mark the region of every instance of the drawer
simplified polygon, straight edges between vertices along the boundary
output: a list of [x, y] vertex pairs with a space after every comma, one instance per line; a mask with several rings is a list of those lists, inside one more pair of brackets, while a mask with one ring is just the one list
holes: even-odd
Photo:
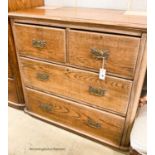
[[8, 82], [8, 100], [15, 103], [18, 103], [18, 97], [16, 91], [15, 81], [13, 79], [9, 79]]
[[21, 55], [38, 58], [40, 59], [44, 59], [48, 61], [52, 61], [65, 62], [65, 30], [63, 29], [47, 27], [40, 26], [36, 26], [19, 24], [15, 24], [14, 26], [15, 38], [16, 45], [18, 53]]
[[73, 100], [80, 102], [103, 109], [105, 109], [117, 112], [125, 116], [127, 110], [130, 93], [132, 82], [128, 80], [125, 80], [109, 76], [107, 76], [105, 81], [98, 79], [98, 74], [77, 69], [70, 67], [41, 62], [42, 61], [36, 61], [24, 58], [21, 58], [22, 74], [24, 81], [25, 85], [31, 87], [44, 91], [64, 96]]
[[120, 35], [116, 35], [100, 33], [87, 32], [83, 31], [70, 30], [69, 33], [69, 62], [70, 64], [91, 69], [98, 71], [101, 67], [102, 66], [103, 56], [105, 57], [105, 67], [107, 70], [107, 72], [120, 77], [125, 77], [131, 79], [133, 79], [134, 72], [139, 49], [140, 42], [140, 38], [133, 37]]
[[64, 125], [68, 128], [79, 132], [85, 135], [85, 134], [98, 140], [112, 144], [116, 145], [120, 145], [121, 138], [123, 130], [124, 120], [124, 118], [119, 116], [102, 111], [96, 110], [94, 108], [90, 108], [82, 105], [77, 104], [77, 103], [62, 99], [61, 98], [50, 95], [29, 89], [26, 89], [27, 105], [27, 107], [28, 111], [29, 111], [49, 119], [53, 122]]

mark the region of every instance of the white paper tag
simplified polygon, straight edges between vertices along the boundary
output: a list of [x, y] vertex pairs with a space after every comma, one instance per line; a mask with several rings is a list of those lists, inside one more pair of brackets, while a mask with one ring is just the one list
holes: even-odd
[[106, 74], [106, 70], [102, 68], [101, 67], [99, 74], [99, 79], [104, 80], [105, 80]]

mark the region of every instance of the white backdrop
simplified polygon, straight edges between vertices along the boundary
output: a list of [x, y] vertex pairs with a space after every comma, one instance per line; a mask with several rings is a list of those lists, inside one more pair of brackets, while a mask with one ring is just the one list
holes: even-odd
[[[128, 0], [45, 0], [45, 4], [48, 5], [52, 5], [65, 6], [69, 6], [86, 7], [103, 8], [104, 8], [127, 10], [128, 6]], [[146, 1], [148, 0], [131, 0], [132, 4], [132, 10], [145, 11], [146, 9]]]

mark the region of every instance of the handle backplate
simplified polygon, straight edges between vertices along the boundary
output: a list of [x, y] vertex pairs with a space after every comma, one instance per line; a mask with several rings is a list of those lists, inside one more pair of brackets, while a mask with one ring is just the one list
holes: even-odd
[[92, 48], [91, 51], [92, 57], [96, 59], [102, 59], [105, 58], [103, 59], [107, 60], [109, 56], [109, 50], [101, 50], [94, 48]]
[[49, 79], [49, 75], [47, 73], [39, 72], [38, 72], [36, 77], [37, 77], [38, 80], [43, 81], [47, 81]]
[[45, 112], [52, 112], [53, 110], [53, 105], [49, 104], [47, 104], [43, 103], [39, 105], [40, 109]]
[[89, 127], [98, 129], [102, 127], [101, 124], [97, 122], [90, 118], [88, 118], [87, 122], [86, 122]]
[[32, 45], [33, 47], [38, 49], [42, 49], [46, 47], [46, 41], [42, 40], [33, 39], [32, 41]]
[[97, 88], [90, 86], [89, 87], [89, 92], [91, 95], [100, 96], [101, 96], [101, 97], [105, 95], [106, 90], [105, 90], [101, 88]]

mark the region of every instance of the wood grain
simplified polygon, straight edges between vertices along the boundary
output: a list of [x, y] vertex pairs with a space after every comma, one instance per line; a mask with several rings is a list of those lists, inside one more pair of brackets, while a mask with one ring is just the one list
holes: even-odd
[[22, 17], [10, 17], [12, 21], [13, 20], [16, 23], [28, 24], [32, 24], [33, 26], [34, 22], [36, 25], [41, 25], [54, 27], [69, 28], [81, 30], [83, 30], [95, 32], [101, 32], [106, 33], [119, 34], [132, 36], [137, 37], [141, 37], [143, 31], [146, 32], [146, 30], [133, 29], [129, 29], [121, 27], [110, 26], [106, 25], [101, 25], [93, 23], [92, 24], [88, 24], [83, 22], [84, 23], [69, 22], [52, 20], [53, 21], [46, 19], [47, 20], [43, 19], [34, 18]]
[[10, 63], [8, 60], [8, 78], [13, 78], [13, 75]]
[[16, 103], [20, 102], [18, 100], [18, 98], [16, 90], [15, 81], [12, 79], [8, 79], [8, 100], [12, 102]]
[[[27, 105], [27, 109], [31, 112], [38, 114], [43, 117], [51, 119], [51, 123], [53, 121], [65, 124], [69, 129], [70, 127], [90, 136], [95, 137], [95, 139], [102, 139], [102, 141], [104, 141], [115, 144], [115, 145], [119, 146], [121, 138], [121, 134], [123, 129], [124, 118], [109, 113], [93, 110], [95, 109], [91, 108], [72, 102], [53, 96], [38, 92], [30, 89], [26, 89], [28, 101]], [[44, 108], [43, 106], [47, 107], [48, 106], [50, 108]]]
[[52, 9], [48, 8], [45, 6], [46, 7], [36, 8], [30, 9], [13, 12], [9, 13], [9, 16], [12, 17], [17, 17], [34, 18], [47, 20], [47, 19], [51, 21], [53, 20], [56, 21], [62, 21], [76, 23], [84, 23], [88, 25], [88, 26], [94, 24], [103, 25], [101, 26], [105, 25], [117, 27], [123, 27], [123, 29], [140, 29], [146, 31], [147, 21], [145, 16], [127, 15], [126, 16], [125, 11], [115, 10], [87, 8], [81, 8], [65, 7]]
[[8, 0], [8, 11], [10, 11], [8, 12], [17, 10], [22, 9], [29, 8], [39, 6], [43, 6], [44, 4], [44, 0]]
[[[23, 105], [25, 101], [24, 100], [23, 92], [22, 87], [20, 75], [19, 70], [18, 64], [17, 57], [15, 49], [14, 41], [10, 22], [9, 20], [8, 29], [8, 68], [10, 64], [11, 74], [12, 72], [11, 77], [14, 81], [14, 84], [11, 84], [15, 86], [9, 86], [9, 84], [12, 82], [8, 83], [8, 86], [9, 87], [11, 87], [11, 91], [8, 92], [8, 94], [11, 93], [11, 95], [9, 96], [15, 95], [14, 98], [16, 99], [18, 96], [18, 100], [13, 100], [15, 101], [19, 101], [17, 102], [13, 102], [9, 100], [9, 105], [12, 104], [13, 104], [18, 108], [17, 104], [18, 104], [20, 108], [21, 106], [20, 107], [21, 103]], [[14, 89], [14, 91], [12, 90]], [[13, 91], [13, 94], [12, 92]]]
[[133, 124], [136, 116], [139, 103], [139, 101], [143, 86], [143, 83], [145, 78], [147, 66], [147, 38], [146, 33], [144, 33], [141, 39], [140, 50], [137, 62], [137, 68], [135, 74], [134, 80], [133, 82], [133, 86], [131, 92], [130, 104], [129, 105], [127, 114], [125, 124], [124, 132], [122, 140], [122, 145], [125, 146], [129, 146], [130, 139], [130, 135]]
[[[18, 51], [20, 55], [30, 56], [33, 57], [40, 58], [45, 60], [52, 61], [50, 60], [61, 62], [65, 62], [65, 43], [66, 45], [65, 36], [65, 31], [64, 29], [52, 28], [41, 26], [36, 26], [19, 24], [15, 24], [14, 27], [15, 36], [16, 44], [17, 51]], [[45, 47], [41, 48], [37, 48], [33, 46], [32, 41], [40, 41], [45, 42]], [[21, 33], [22, 35], [22, 40], [21, 37]]]
[[70, 30], [69, 33], [69, 63], [80, 66], [80, 67], [91, 68], [97, 71], [99, 71], [99, 70], [102, 66], [103, 59], [95, 59], [91, 53], [91, 49], [95, 49], [94, 48], [98, 50], [109, 51], [109, 56], [107, 60], [105, 62], [105, 67], [107, 71], [107, 72], [115, 74], [117, 76], [125, 77], [131, 79], [133, 79], [139, 48], [140, 42], [140, 38], [131, 37], [127, 36], [116, 35], [100, 33], [95, 33], [91, 32], [81, 31]]
[[[127, 110], [129, 97], [132, 83], [131, 81], [121, 79], [108, 76], [107, 76], [105, 81], [99, 79], [97, 74], [69, 67], [65, 67], [60, 65], [57, 65], [46, 63], [39, 61], [30, 60], [30, 59], [21, 58], [20, 60], [22, 68], [22, 76], [24, 79], [24, 83], [26, 86], [33, 87], [40, 90], [45, 91], [59, 95], [62, 95], [68, 98], [70, 98], [79, 102], [84, 102], [89, 105], [94, 106], [108, 110], [110, 110], [118, 113], [122, 115], [125, 115]], [[97, 96], [93, 94], [90, 94], [89, 90], [90, 86], [96, 89], [101, 89], [105, 90], [105, 95], [101, 96]]]

